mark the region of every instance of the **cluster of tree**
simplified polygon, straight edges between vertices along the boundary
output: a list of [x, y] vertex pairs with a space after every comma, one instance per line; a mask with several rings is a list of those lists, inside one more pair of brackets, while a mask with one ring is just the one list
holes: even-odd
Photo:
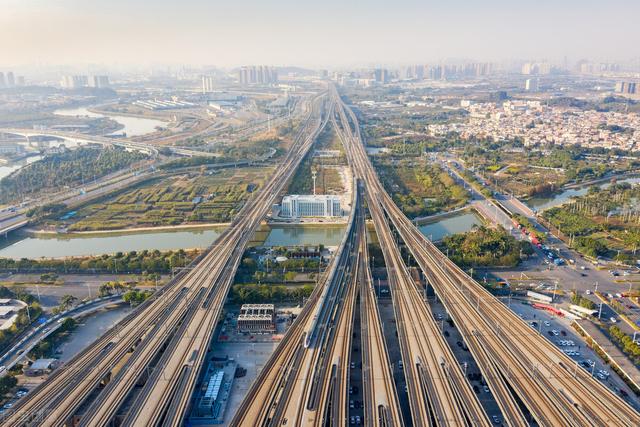
[[25, 215], [29, 218], [50, 217], [59, 215], [67, 209], [66, 205], [62, 203], [50, 203], [30, 209]]
[[3, 396], [11, 391], [17, 384], [17, 379], [12, 375], [6, 375], [2, 377], [0, 377], [0, 396]]
[[609, 251], [608, 247], [602, 240], [595, 238], [586, 236], [582, 236], [574, 239], [574, 247], [581, 253], [593, 257], [602, 256], [606, 255]]
[[466, 233], [454, 234], [444, 238], [441, 245], [444, 250], [448, 250], [450, 258], [457, 264], [462, 267], [485, 266], [516, 266], [520, 261], [520, 253], [528, 255], [534, 252], [529, 242], [523, 241], [518, 241], [512, 236], [500, 229], [492, 229], [481, 225]]
[[99, 149], [97, 148], [81, 147], [73, 150], [66, 150], [61, 153], [46, 156], [41, 160], [26, 166], [0, 180], [0, 202], [5, 203], [26, 195], [49, 189], [56, 189], [65, 186], [71, 186], [87, 182], [124, 168], [146, 158], [146, 155], [138, 152], [130, 152], [120, 148]]
[[116, 294], [121, 294], [132, 285], [126, 282], [116, 281], [110, 281], [103, 284], [99, 287], [99, 296], [102, 297], [110, 296]]
[[234, 304], [257, 303], [268, 301], [276, 303], [279, 302], [289, 302], [300, 301], [304, 298], [306, 298], [313, 292], [313, 285], [307, 285], [296, 287], [288, 287], [281, 285], [255, 284], [238, 284], [231, 287], [230, 298]]
[[622, 351], [630, 357], [636, 365], [640, 363], [640, 347], [638, 344], [634, 343], [632, 338], [623, 332], [618, 326], [612, 326], [609, 328], [609, 332], [614, 341], [621, 347]]
[[579, 293], [577, 291], [573, 291], [571, 295], [571, 302], [576, 305], [589, 309], [595, 309], [595, 303], [594, 303], [590, 300], [584, 297]]
[[427, 164], [405, 164], [399, 166], [387, 161], [378, 160], [376, 164], [384, 185], [393, 196], [394, 200], [407, 216], [414, 217], [429, 215], [463, 205], [468, 201], [469, 195], [462, 186], [456, 184], [455, 180], [437, 165]]
[[85, 257], [76, 257], [61, 259], [31, 259], [23, 258], [19, 260], [8, 258], [0, 258], [0, 271], [22, 272], [75, 273], [91, 272], [114, 273], [165, 273], [170, 272], [172, 268], [183, 267], [198, 255], [198, 251], [186, 251], [181, 249], [176, 251], [163, 251], [155, 250], [131, 251], [127, 253], [118, 252], [112, 255], [108, 255]]
[[557, 188], [554, 183], [541, 183], [533, 186], [528, 189], [527, 196], [531, 197], [538, 196], [549, 195], [555, 192]]
[[577, 236], [589, 234], [600, 229], [599, 225], [591, 219], [577, 212], [573, 212], [566, 206], [561, 206], [548, 209], [543, 212], [542, 216], [566, 235], [575, 235]]
[[123, 295], [123, 300], [128, 303], [132, 306], [136, 306], [144, 302], [148, 298], [152, 295], [152, 292], [148, 290], [136, 290], [134, 289], [127, 292]]

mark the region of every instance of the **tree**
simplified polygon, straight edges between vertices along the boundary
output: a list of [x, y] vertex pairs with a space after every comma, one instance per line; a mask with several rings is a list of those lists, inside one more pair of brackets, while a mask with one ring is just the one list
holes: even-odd
[[62, 296], [60, 303], [60, 307], [61, 307], [63, 311], [67, 310], [74, 305], [74, 303], [78, 300], [75, 296], [67, 294], [67, 295]]
[[11, 389], [17, 385], [17, 380], [14, 376], [10, 375], [7, 375], [0, 378], [0, 396], [7, 394]]

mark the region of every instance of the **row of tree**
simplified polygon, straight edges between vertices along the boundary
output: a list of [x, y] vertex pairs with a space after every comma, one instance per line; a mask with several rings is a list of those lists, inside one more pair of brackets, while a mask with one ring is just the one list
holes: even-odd
[[62, 259], [30, 259], [24, 258], [17, 260], [10, 258], [0, 258], [0, 272], [17, 272], [28, 273], [32, 272], [45, 273], [81, 273], [88, 272], [115, 273], [170, 273], [172, 268], [185, 267], [199, 252], [194, 250], [186, 251], [182, 249], [175, 251], [163, 251], [155, 250], [131, 251], [127, 253], [118, 252], [111, 255], [66, 258]]

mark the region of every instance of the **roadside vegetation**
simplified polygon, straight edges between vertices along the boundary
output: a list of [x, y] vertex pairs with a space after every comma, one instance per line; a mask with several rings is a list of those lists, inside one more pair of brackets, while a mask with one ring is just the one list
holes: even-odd
[[66, 150], [58, 154], [48, 155], [41, 160], [21, 168], [16, 172], [0, 180], [0, 203], [6, 203], [29, 196], [33, 197], [46, 191], [57, 191], [66, 186], [75, 186], [90, 182], [96, 179], [124, 168], [147, 158], [145, 154], [137, 152], [130, 152], [116, 147], [110, 148], [95, 148], [81, 147], [76, 149]]
[[632, 338], [622, 331], [619, 327], [615, 326], [611, 326], [608, 331], [613, 340], [618, 346], [626, 355], [630, 357], [634, 364], [640, 365], [640, 346], [633, 342]]
[[571, 302], [576, 305], [592, 310], [596, 307], [595, 303], [587, 298], [583, 297], [579, 292], [575, 291], [573, 291], [571, 295]]

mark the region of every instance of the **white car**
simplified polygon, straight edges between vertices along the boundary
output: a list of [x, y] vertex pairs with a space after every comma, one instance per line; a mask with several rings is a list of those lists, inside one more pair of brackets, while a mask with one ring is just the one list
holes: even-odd
[[548, 321], [544, 321], [544, 325], [548, 327], [551, 326], [550, 322]]

